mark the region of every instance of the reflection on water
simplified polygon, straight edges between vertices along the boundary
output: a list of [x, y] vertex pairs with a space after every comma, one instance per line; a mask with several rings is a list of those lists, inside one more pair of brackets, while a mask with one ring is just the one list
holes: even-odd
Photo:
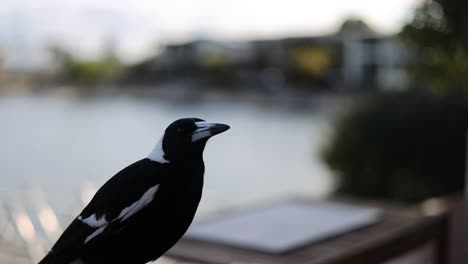
[[[212, 102], [200, 104], [177, 104], [158, 100], [129, 97], [114, 97], [83, 99], [53, 96], [27, 96], [0, 97], [0, 169], [0, 199], [22, 199], [27, 186], [39, 186], [47, 193], [46, 198], [57, 213], [75, 213], [82, 205], [81, 201], [87, 201], [96, 188], [126, 165], [144, 157], [149, 153], [167, 125], [177, 118], [196, 116], [210, 121], [227, 123], [232, 127], [229, 131], [210, 141], [205, 152], [206, 171], [204, 196], [201, 205], [201, 214], [293, 195], [307, 195], [318, 196], [326, 194], [330, 189], [331, 181], [328, 172], [319, 161], [318, 150], [325, 136], [327, 119], [316, 110], [290, 111], [262, 107], [246, 103]], [[42, 217], [50, 218], [54, 215], [46, 208]]]

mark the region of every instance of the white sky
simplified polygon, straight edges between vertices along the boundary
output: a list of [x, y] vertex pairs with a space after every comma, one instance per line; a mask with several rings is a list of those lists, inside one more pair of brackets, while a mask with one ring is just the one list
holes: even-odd
[[286, 1], [264, 0], [238, 0], [234, 1], [218, 0], [195, 0], [191, 1], [173, 0], [165, 1], [155, 0], [2, 0], [0, 11], [0, 47], [21, 45], [28, 46], [52, 40], [65, 44], [84, 54], [96, 52], [103, 44], [103, 40], [112, 37], [117, 41], [117, 49], [129, 58], [137, 56], [148, 51], [153, 42], [178, 41], [199, 37], [230, 39], [270, 38], [288, 36], [321, 34], [330, 32], [336, 29], [343, 19], [351, 15], [361, 17], [377, 30], [386, 33], [396, 32], [411, 17], [411, 11], [421, 0], [393, 0], [389, 1], [367, 0], [290, 0]]

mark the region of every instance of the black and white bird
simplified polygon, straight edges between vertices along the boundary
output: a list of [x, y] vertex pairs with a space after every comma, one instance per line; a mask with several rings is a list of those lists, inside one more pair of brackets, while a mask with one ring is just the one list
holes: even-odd
[[39, 264], [62, 264], [127, 263], [136, 264], [145, 263], [157, 259], [173, 246], [185, 233], [192, 221], [202, 195], [204, 172], [203, 151], [209, 138], [230, 129], [227, 124], [209, 123], [197, 118], [185, 118], [177, 120], [168, 126], [163, 135], [149, 156], [130, 165], [119, 172], [102, 186], [81, 213], [67, 228], [47, 255]]

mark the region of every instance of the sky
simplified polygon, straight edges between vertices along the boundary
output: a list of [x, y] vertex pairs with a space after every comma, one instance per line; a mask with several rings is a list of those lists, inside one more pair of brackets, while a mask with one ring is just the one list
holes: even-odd
[[374, 29], [383, 33], [395, 33], [411, 18], [412, 10], [421, 0], [394, 0], [390, 1], [360, 0], [287, 0], [239, 0], [235, 1], [217, 0], [195, 0], [191, 1], [173, 0], [167, 1], [155, 0], [3, 0], [0, 10], [0, 47], [4, 54], [20, 53], [24, 57], [35, 56], [27, 53], [35, 53], [49, 43], [58, 43], [71, 49], [76, 53], [85, 57], [97, 54], [113, 39], [117, 50], [125, 60], [137, 60], [154, 51], [157, 43], [178, 42], [195, 38], [207, 38], [237, 40], [305, 35], [313, 35], [329, 33], [335, 30], [345, 18], [350, 16], [361, 17]]

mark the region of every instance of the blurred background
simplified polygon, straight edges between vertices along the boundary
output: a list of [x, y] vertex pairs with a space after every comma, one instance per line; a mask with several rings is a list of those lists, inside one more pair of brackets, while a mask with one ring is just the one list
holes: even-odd
[[[232, 130], [210, 141], [205, 153], [206, 171], [204, 193], [197, 219], [220, 212], [293, 197], [325, 198], [336, 194], [404, 202], [419, 202], [425, 199], [462, 193], [464, 189], [465, 159], [468, 118], [467, 90], [468, 84], [468, 2], [462, 0], [324, 1], [291, 0], [287, 1], [240, 1], [70, 0], [3, 0], [0, 15], [0, 248], [14, 256], [17, 244], [28, 244], [28, 257], [37, 260], [106, 180], [126, 165], [147, 156], [167, 125], [177, 118], [196, 117], [229, 124]], [[16, 263], [13, 257], [4, 263]]]

